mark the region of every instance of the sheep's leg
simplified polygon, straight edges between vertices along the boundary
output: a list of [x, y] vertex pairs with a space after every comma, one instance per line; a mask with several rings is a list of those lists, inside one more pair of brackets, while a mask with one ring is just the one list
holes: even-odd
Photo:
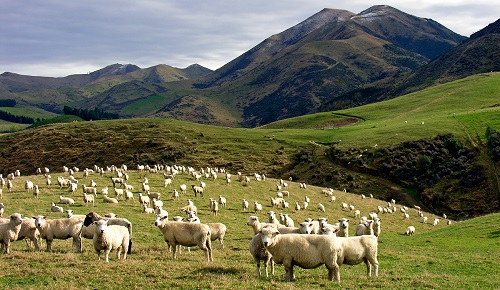
[[376, 257], [372, 257], [374, 258], [369, 258], [368, 261], [370, 264], [370, 266], [373, 266], [373, 276], [378, 276], [378, 271], [379, 263]]
[[366, 265], [367, 271], [367, 276], [370, 277], [371, 275], [371, 271], [372, 269], [371, 264], [366, 258], [365, 261], [364, 261]]
[[116, 249], [117, 253], [117, 260], [121, 260], [120, 259], [121, 254], [122, 246], [121, 246]]
[[109, 248], [108, 248], [104, 250], [105, 254], [105, 261], [108, 262], [109, 262], [109, 254], [111, 249]]
[[213, 261], [213, 257], [212, 253], [211, 242], [210, 236], [208, 236], [207, 239], [206, 244], [207, 250], [209, 254], [209, 261]]
[[[261, 272], [260, 259], [255, 259], [256, 263], [256, 269], [258, 277], [261, 278]], [[267, 267], [265, 264], [266, 278], [267, 276]]]
[[47, 252], [51, 252], [53, 250], [51, 249], [53, 240], [48, 240], [47, 238], [46, 242], [47, 246], [46, 248]]
[[5, 249], [5, 253], [8, 254], [10, 253], [10, 242], [9, 237], [7, 237], [5, 243], [4, 241]]
[[270, 258], [271, 268], [271, 273], [274, 277], [275, 263], [272, 257]]
[[101, 257], [101, 251], [100, 250], [96, 250], [98, 256], [98, 260], [102, 259], [101, 258], [100, 255]]
[[175, 259], [176, 259], [176, 253], [178, 245], [177, 244], [173, 244], [175, 245], [171, 246], [172, 248], [172, 258]]

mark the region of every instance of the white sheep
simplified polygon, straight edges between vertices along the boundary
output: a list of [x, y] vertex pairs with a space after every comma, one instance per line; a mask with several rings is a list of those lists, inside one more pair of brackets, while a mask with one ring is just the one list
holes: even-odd
[[103, 202], [106, 203], [112, 203], [117, 204], [118, 202], [118, 200], [116, 198], [108, 197], [108, 195], [103, 195]]
[[159, 207], [156, 207], [155, 210], [155, 214], [158, 215], [163, 216], [161, 217], [167, 216], [168, 218], [168, 211], [163, 209], [160, 205]]
[[[336, 243], [334, 247], [338, 249], [337, 263], [339, 267], [343, 264], [352, 265], [356, 265], [362, 262], [364, 262], [367, 268], [367, 277], [374, 276], [378, 276], [378, 269], [379, 265], [377, 257], [378, 251], [378, 238], [373, 235], [361, 235], [363, 236], [358, 236], [343, 238], [330, 238]], [[372, 274], [372, 267], [373, 268], [373, 276]]]
[[90, 194], [86, 194], [84, 191], [83, 196], [83, 200], [86, 206], [88, 206], [89, 203], [92, 203], [93, 206], [95, 206], [94, 200], [95, 201], [94, 195]]
[[325, 208], [323, 204], [319, 203], [318, 202], [317, 208], [318, 210], [324, 213], [325, 212]]
[[441, 221], [437, 218], [435, 218], [433, 222], [433, 226], [439, 225], [437, 224]]
[[21, 214], [15, 213], [10, 216], [10, 219], [8, 223], [4, 223], [0, 224], [0, 242], [5, 249], [5, 253], [8, 254], [10, 253], [10, 243], [17, 240], [23, 221]]
[[341, 205], [342, 210], [348, 210], [349, 209], [349, 205], [347, 203], [343, 202]]
[[139, 200], [140, 204], [149, 204], [151, 199], [150, 198], [148, 195], [144, 195], [141, 193], [139, 193]]
[[71, 198], [67, 197], [59, 196], [59, 201], [60, 199], [59, 203], [64, 204], [72, 205], [76, 202]]
[[195, 185], [191, 185], [195, 198], [198, 194], [202, 197], [203, 197], [204, 189], [203, 187]]
[[52, 243], [54, 239], [67, 239], [71, 237], [73, 238], [73, 245], [78, 252], [82, 252], [82, 247], [81, 232], [83, 225], [83, 219], [77, 217], [77, 218], [49, 219], [45, 216], [40, 215], [32, 218], [35, 220], [35, 224], [40, 233], [41, 238], [46, 240], [47, 247], [47, 251], [51, 251]]
[[226, 198], [221, 195], [219, 195], [219, 204], [220, 206], [225, 208], [227, 203], [227, 202]]
[[221, 248], [224, 249], [224, 237], [226, 233], [227, 229], [226, 225], [225, 225], [222, 223], [208, 223], [206, 224], [210, 227], [211, 235], [211, 241], [219, 240]]
[[207, 224], [195, 223], [169, 222], [167, 219], [157, 216], [155, 223], [162, 233], [165, 241], [172, 249], [172, 258], [176, 259], [177, 246], [182, 246], [191, 247], [197, 245], [204, 251], [208, 262], [213, 261], [211, 242], [211, 233], [210, 228]]
[[268, 265], [271, 264], [271, 274], [274, 275], [274, 261], [271, 254], [267, 251], [262, 242], [261, 234], [259, 233], [254, 236], [250, 242], [249, 250], [256, 263], [258, 277], [262, 277], [260, 265], [260, 261], [264, 261], [264, 265], [265, 273], [266, 277], [269, 277], [268, 272]]
[[134, 198], [133, 192], [127, 189], [125, 191], [125, 198], [127, 201], [135, 199]]
[[62, 212], [60, 213], [64, 212], [64, 211], [63, 207], [59, 206], [58, 206], [54, 203], [52, 201], [51, 206], [51, 212]]
[[187, 185], [185, 184], [181, 184], [179, 187], [181, 191], [182, 194], [186, 194], [187, 189]]
[[333, 225], [327, 224], [327, 225], [321, 228], [320, 230], [320, 234], [323, 235], [331, 236], [336, 237], [337, 234], [336, 233], [340, 230], [339, 227]]
[[149, 208], [146, 204], [143, 204], [142, 207], [143, 211], [142, 212], [147, 214], [151, 214], [155, 213], [155, 210], [153, 208]]
[[320, 232], [320, 228], [319, 221], [311, 219], [312, 218], [308, 218], [303, 221], [311, 223], [311, 234], [319, 234]]
[[[98, 220], [104, 219], [108, 220], [108, 225], [117, 225], [125, 227], [128, 230], [130, 239], [129, 242], [128, 250], [128, 254], [130, 254], [132, 249], [132, 224], [129, 220], [125, 218], [111, 217], [102, 217], [98, 214], [94, 212], [91, 212], [86, 215], [84, 220], [83, 223], [83, 227], [82, 231], [87, 227], [91, 229], [95, 225], [92, 223]], [[89, 238], [93, 238], [93, 229], [92, 231], [92, 237]]]
[[109, 254], [111, 250], [117, 250], [117, 258], [119, 261], [120, 257], [121, 251], [123, 251], [123, 260], [126, 260], [130, 238], [128, 230], [125, 227], [117, 225], [108, 225], [108, 220], [99, 220], [94, 222], [95, 226], [95, 230], [93, 238], [93, 242], [94, 248], [98, 255], [98, 260], [100, 260], [100, 255], [102, 250], [104, 250], [105, 256], [105, 261], [109, 263]]
[[254, 201], [254, 211], [255, 213], [263, 211], [262, 210], [262, 204], [261, 204], [256, 201]]
[[1, 218], [3, 214], [5, 209], [5, 205], [2, 203], [0, 203], [0, 216]]
[[174, 189], [172, 193], [172, 196], [173, 200], [179, 200], [180, 196], [178, 191], [175, 189]]
[[65, 213], [66, 213], [66, 217], [69, 218], [75, 217], [76, 218], [81, 218], [81, 219], [85, 218], [85, 215], [72, 214], [75, 212], [72, 210], [66, 210]]
[[275, 227], [265, 227], [260, 231], [262, 243], [272, 256], [275, 263], [284, 265], [285, 269], [285, 280], [290, 281], [294, 280], [293, 268], [295, 265], [306, 269], [316, 268], [322, 265], [326, 266], [328, 270], [328, 279], [337, 281], [340, 279], [339, 266], [337, 263], [337, 255], [338, 249], [335, 247], [334, 240], [328, 236], [314, 235], [282, 235]]
[[355, 233], [356, 236], [367, 235], [374, 235], [374, 231], [373, 226], [374, 221], [373, 220], [369, 220], [364, 223], [361, 223], [356, 226]]
[[279, 227], [284, 227], [284, 225], [282, 225], [274, 223], [263, 223], [259, 222], [259, 218], [256, 216], [250, 216], [248, 219], [246, 224], [249, 226], [251, 226], [254, 232], [254, 235], [258, 233], [261, 229], [263, 227], [267, 225], [270, 225], [278, 228]]
[[219, 210], [219, 203], [215, 200], [211, 199], [210, 205], [210, 209], [212, 213], [213, 213], [216, 217]]
[[408, 226], [405, 232], [406, 235], [408, 236], [412, 236], [415, 232], [415, 227], [413, 226]]
[[249, 207], [249, 202], [245, 199], [243, 199], [242, 202], [242, 207], [244, 211], [248, 211]]
[[349, 219], [348, 219], [343, 218], [338, 220], [339, 224], [339, 229], [338, 236], [341, 237], [348, 237], [348, 233]]
[[295, 211], [300, 211], [301, 210], [301, 206], [300, 205], [296, 200], [295, 204], [295, 208], [294, 206]]

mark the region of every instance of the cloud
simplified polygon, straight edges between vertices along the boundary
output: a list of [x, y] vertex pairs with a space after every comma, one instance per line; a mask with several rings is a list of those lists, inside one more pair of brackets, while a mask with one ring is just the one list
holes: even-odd
[[[226, 0], [215, 1], [203, 0], [177, 1], [151, 0], [142, 1], [120, 0], [99, 1], [95, 0], [82, 1], [48, 0], [42, 2], [34, 0], [3, 0], [0, 19], [0, 72], [7, 71], [30, 75], [61, 76], [77, 73], [86, 73], [114, 63], [132, 63], [144, 68], [162, 63], [182, 68], [197, 63], [213, 69], [217, 69], [270, 36], [285, 30], [327, 7], [347, 10], [358, 13], [374, 5], [370, 0], [325, 1], [321, 0], [300, 1], [296, 0], [281, 1], [255, 0], [251, 2]], [[418, 17], [431, 18], [460, 34], [468, 36], [497, 20], [500, 10], [500, 4], [482, 0], [434, 1], [427, 0], [407, 1], [386, 0], [386, 4]]]

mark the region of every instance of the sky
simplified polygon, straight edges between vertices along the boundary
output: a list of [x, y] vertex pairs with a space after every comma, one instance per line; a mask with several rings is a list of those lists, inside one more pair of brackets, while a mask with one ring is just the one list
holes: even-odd
[[0, 0], [0, 72], [12, 72], [27, 75], [61, 77], [73, 74], [85, 74], [115, 63], [132, 64], [145, 68], [160, 64], [183, 68], [196, 63], [214, 70], [224, 65], [272, 35], [279, 33], [299, 23], [325, 8], [343, 9], [357, 14], [375, 5], [388, 5], [414, 16], [433, 19], [456, 33], [467, 37], [500, 18], [500, 1], [488, 0], [404, 0], [386, 0], [382, 2], [367, 0], [254, 0], [250, 1], [232, 0], [89, 0], [82, 1], [62, 0]]

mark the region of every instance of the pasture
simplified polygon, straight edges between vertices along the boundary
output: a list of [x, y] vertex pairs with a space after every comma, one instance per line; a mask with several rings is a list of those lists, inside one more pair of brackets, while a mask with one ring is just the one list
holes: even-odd
[[[200, 184], [192, 176], [184, 174], [177, 175], [172, 184], [165, 188], [163, 174], [129, 170], [129, 184], [134, 186], [135, 201], [120, 200], [118, 204], [104, 204], [99, 193], [95, 207], [83, 205], [82, 184], [89, 185], [91, 179], [97, 183], [97, 188], [109, 187], [110, 196], [114, 195], [110, 177], [115, 176], [116, 172], [108, 171], [101, 176], [94, 172], [84, 179], [81, 171], [74, 175], [80, 181], [76, 193], [70, 194], [66, 188], [58, 189], [57, 176], [69, 177], [62, 171], [51, 167], [52, 185], [46, 187], [44, 177], [26, 172], [14, 180], [14, 188], [11, 193], [4, 187], [1, 201], [5, 206], [4, 218], [17, 211], [25, 217], [45, 214], [50, 218], [63, 218], [63, 213], [50, 213], [50, 202], [58, 202], [59, 194], [75, 198], [76, 205], [61, 205], [66, 209], [72, 209], [77, 215], [94, 211], [102, 215], [112, 212], [128, 219], [134, 224], [132, 254], [124, 261], [117, 261], [113, 252], [110, 256], [110, 262], [98, 261], [91, 240], [83, 240], [83, 253], [75, 253], [71, 240], [54, 240], [52, 253], [29, 250], [24, 241], [13, 242], [9, 256], [0, 252], [0, 287], [7, 289], [249, 289], [347, 289], [370, 288], [415, 289], [433, 288], [494, 289], [500, 288], [500, 260], [498, 255], [500, 247], [500, 213], [447, 225], [444, 219], [436, 226], [431, 225], [435, 216], [427, 213], [429, 221], [423, 224], [415, 209], [410, 209], [410, 219], [405, 220], [399, 211], [393, 214], [378, 214], [382, 221], [382, 231], [379, 241], [379, 277], [367, 279], [364, 264], [340, 267], [341, 283], [337, 284], [326, 280], [327, 271], [324, 266], [310, 270], [295, 268], [296, 282], [284, 282], [284, 268], [278, 265], [274, 276], [258, 279], [256, 269], [248, 248], [253, 232], [246, 224], [248, 217], [254, 214], [251, 205], [249, 212], [241, 208], [241, 199], [263, 203], [263, 212], [255, 214], [264, 222], [267, 212], [288, 213], [297, 224], [306, 218], [327, 217], [331, 223], [343, 217], [350, 219], [349, 235], [354, 235], [356, 220], [352, 212], [340, 209], [342, 201], [353, 205], [364, 215], [376, 210], [377, 206], [387, 206], [387, 201], [374, 198], [362, 199], [360, 195], [334, 190], [335, 202], [320, 193], [322, 189], [309, 184], [307, 189], [300, 189], [298, 183], [289, 182], [290, 197], [285, 198], [290, 202], [290, 209], [271, 208], [270, 197], [276, 196], [278, 177], [268, 176], [265, 181], [251, 180], [247, 187], [239, 182], [235, 171], [229, 184], [220, 172], [216, 180], [201, 178], [207, 185], [204, 197], [195, 197], [189, 188], [191, 184]], [[207, 263], [201, 250], [194, 246], [190, 252], [184, 250], [173, 260], [158, 228], [154, 226], [154, 215], [143, 213], [137, 197], [141, 190], [141, 180], [148, 177], [151, 190], [159, 192], [170, 217], [181, 214], [179, 210], [189, 198], [195, 202], [202, 223], [222, 221], [228, 228], [225, 240], [225, 249], [220, 248], [218, 241], [212, 243], [214, 262]], [[221, 208], [217, 216], [212, 215], [208, 206], [210, 197], [217, 199], [220, 194], [227, 198], [227, 208]], [[29, 180], [40, 186], [41, 192], [38, 199], [24, 189], [24, 180]], [[180, 183], [188, 185], [188, 191], [177, 200], [172, 200], [171, 193], [175, 187], [178, 191]], [[295, 201], [302, 202], [306, 194], [312, 201], [307, 209], [296, 212], [293, 208]], [[409, 237], [403, 234], [408, 225], [415, 225], [416, 235]], [[326, 206], [326, 213], [319, 212], [315, 206], [320, 202]], [[250, 176], [255, 172], [243, 172]]]

